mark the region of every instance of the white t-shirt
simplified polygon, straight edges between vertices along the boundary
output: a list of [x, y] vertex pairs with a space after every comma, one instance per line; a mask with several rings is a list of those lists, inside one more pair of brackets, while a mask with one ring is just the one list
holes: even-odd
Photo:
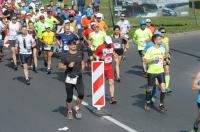
[[[19, 53], [22, 54], [32, 54], [32, 45], [33, 45], [35, 41], [32, 36], [31, 34], [27, 34], [26, 36], [18, 35], [17, 38], [17, 42], [19, 49]], [[25, 38], [25, 43], [26, 47], [24, 47], [24, 40]]]
[[128, 20], [121, 21], [121, 20], [117, 22], [117, 25], [120, 26], [121, 30], [121, 34], [124, 35], [128, 34], [129, 30], [128, 30], [131, 25], [130, 24]]
[[20, 29], [20, 24], [21, 23], [17, 22], [15, 24], [11, 22], [9, 24], [9, 33], [8, 37], [9, 35], [8, 40], [16, 40], [16, 36], [17, 36]]

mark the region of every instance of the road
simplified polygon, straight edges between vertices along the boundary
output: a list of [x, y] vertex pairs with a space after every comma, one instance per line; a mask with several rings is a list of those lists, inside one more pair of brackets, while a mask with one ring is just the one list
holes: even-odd
[[[126, 59], [122, 64], [121, 71], [122, 79], [121, 83], [115, 83], [118, 103], [117, 105], [111, 105], [107, 102], [105, 109], [111, 113], [113, 118], [139, 132], [186, 132], [190, 130], [197, 113], [195, 101], [196, 92], [192, 91], [191, 88], [192, 79], [197, 71], [199, 71], [200, 63], [200, 56], [199, 52], [200, 46], [200, 33], [198, 32], [175, 36], [172, 35], [171, 40], [171, 51], [172, 55], [171, 74], [171, 87], [173, 90], [173, 94], [169, 96], [166, 96], [166, 104], [167, 112], [162, 114], [153, 109], [145, 113], [144, 108], [145, 89], [147, 84], [146, 78], [142, 77], [139, 57], [136, 48], [131, 47], [126, 55]], [[39, 71], [37, 74], [31, 71], [31, 86], [24, 85], [22, 68], [15, 72], [10, 66], [9, 55], [7, 52], [4, 60], [0, 62], [0, 113], [0, 132], [57, 132], [59, 128], [68, 127], [67, 132], [108, 132], [112, 131], [119, 132], [125, 132], [126, 130], [102, 117], [96, 116], [83, 106], [83, 118], [80, 120], [74, 120], [70, 121], [66, 119], [66, 113], [65, 102], [66, 96], [64, 84], [64, 72], [60, 71], [56, 68], [59, 60], [54, 59], [53, 73], [47, 76], [41, 59], [40, 60]], [[85, 93], [85, 101], [91, 105], [91, 77], [88, 75], [84, 75]], [[105, 91], [108, 95], [108, 90]]]

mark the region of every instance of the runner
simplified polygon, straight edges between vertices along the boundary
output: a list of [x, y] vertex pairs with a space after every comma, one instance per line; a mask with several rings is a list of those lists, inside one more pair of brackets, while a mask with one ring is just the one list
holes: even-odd
[[[37, 57], [38, 51], [36, 44], [32, 49], [33, 51], [33, 63], [34, 61], [33, 66], [33, 70], [36, 74], [37, 73], [38, 61]], [[32, 34], [33, 39], [36, 40], [36, 31], [34, 27], [34, 24], [31, 22], [29, 22], [28, 25], [28, 32], [31, 36]]]
[[86, 13], [86, 15], [82, 17], [81, 23], [84, 28], [87, 28], [90, 24], [93, 20], [94, 22], [94, 16], [93, 16], [91, 11], [87, 10]]
[[32, 48], [36, 45], [35, 41], [32, 36], [33, 35], [28, 34], [28, 31], [26, 26], [23, 26], [21, 29], [22, 34], [18, 36], [17, 37], [17, 42], [16, 40], [17, 47], [19, 47], [20, 58], [22, 65], [23, 63], [24, 74], [27, 86], [28, 85], [30, 85], [30, 81], [28, 69], [29, 67], [32, 63]]
[[47, 17], [45, 18], [45, 22], [49, 24], [51, 28], [52, 31], [56, 31], [55, 28], [56, 26], [55, 25], [60, 23], [55, 17], [51, 16], [51, 11], [48, 11], [47, 13]]
[[52, 59], [53, 51], [53, 44], [56, 42], [55, 33], [51, 31], [51, 29], [50, 25], [47, 24], [45, 25], [46, 31], [41, 34], [40, 36], [40, 40], [44, 45], [44, 64], [46, 68], [47, 66], [47, 74], [51, 74]]
[[67, 44], [72, 41], [77, 41], [78, 40], [78, 36], [76, 34], [72, 33], [69, 26], [65, 26], [64, 29], [65, 27], [65, 32], [59, 35], [60, 39], [59, 46], [62, 47], [62, 52], [66, 52], [68, 49], [68, 45]]
[[141, 58], [142, 63], [143, 67], [143, 71], [145, 76], [146, 76], [147, 69], [146, 64], [144, 61], [143, 56], [144, 58], [144, 50], [146, 46], [146, 43], [151, 42], [152, 33], [151, 32], [147, 27], [146, 29], [146, 22], [145, 20], [141, 20], [139, 24], [140, 24], [140, 28], [136, 30], [134, 34], [133, 39], [137, 45], [138, 49], [138, 52]]
[[81, 105], [81, 103], [84, 97], [84, 88], [81, 68], [82, 70], [84, 69], [84, 65], [82, 53], [81, 52], [77, 50], [76, 41], [72, 41], [68, 43], [69, 47], [69, 51], [66, 52], [62, 54], [61, 61], [59, 64], [59, 68], [65, 70], [66, 79], [65, 80], [65, 85], [67, 94], [66, 105], [68, 110], [68, 114], [67, 115], [68, 119], [73, 119], [72, 105], [73, 95], [73, 89], [75, 88], [78, 94], [78, 98], [76, 102], [76, 118], [79, 119], [82, 117], [81, 110], [80, 111]]
[[3, 41], [4, 37], [3, 39], [3, 33], [6, 29], [7, 28], [5, 24], [4, 25], [2, 18], [3, 20], [3, 16], [1, 16], [0, 19], [1, 19], [0, 22], [0, 61], [2, 59], [4, 55], [3, 52]]
[[198, 93], [196, 100], [197, 105], [198, 109], [198, 115], [195, 122], [194, 122], [192, 131], [190, 132], [198, 132], [198, 126], [200, 122], [200, 72], [198, 72], [194, 80], [193, 79], [193, 84], [192, 89], [199, 92]]
[[99, 13], [97, 13], [96, 16], [96, 26], [99, 26], [99, 29], [102, 31], [107, 31], [108, 29], [108, 27], [105, 21], [103, 20], [102, 19], [102, 15]]
[[147, 65], [148, 63], [148, 71], [147, 69], [148, 77], [148, 86], [146, 92], [146, 97], [145, 110], [149, 110], [149, 108], [151, 101], [151, 95], [152, 89], [155, 85], [155, 79], [157, 79], [160, 85], [161, 92], [160, 95], [160, 103], [159, 107], [161, 112], [164, 112], [165, 110], [164, 104], [165, 90], [165, 84], [164, 69], [163, 67], [165, 55], [166, 52], [164, 48], [162, 46], [161, 48], [162, 40], [162, 36], [158, 35], [154, 35], [152, 38], [152, 41], [155, 45], [147, 50], [146, 54], [145, 52], [144, 61]]
[[167, 54], [167, 58], [165, 60], [165, 64], [164, 62], [165, 66], [164, 64], [165, 72], [166, 87], [166, 91], [168, 94], [172, 92], [171, 88], [169, 87], [170, 83], [170, 63], [171, 57], [170, 52], [169, 39], [166, 35], [166, 29], [165, 28], [161, 28], [158, 30], [162, 33], [163, 39], [163, 41], [166, 45]]
[[112, 40], [112, 38], [108, 36], [105, 37], [105, 42], [98, 47], [94, 52], [94, 56], [95, 58], [99, 58], [104, 61], [104, 70], [106, 71], [104, 71], [106, 79], [108, 79], [109, 85], [110, 94], [111, 98], [110, 100], [110, 104], [116, 104], [117, 102], [115, 98], [115, 93], [114, 78], [114, 74], [112, 62], [113, 54], [114, 50], [114, 46]]
[[156, 30], [156, 29], [153, 25], [152, 27], [151, 20], [152, 19], [146, 19], [146, 24], [148, 29], [149, 28], [151, 30], [152, 34], [154, 34]]
[[131, 26], [128, 20], [125, 19], [125, 14], [123, 13], [120, 14], [120, 19], [117, 23], [118, 27], [119, 25], [121, 30], [121, 35], [126, 36], [124, 37], [129, 38], [129, 35], [128, 35], [131, 28]]
[[10, 45], [8, 46], [10, 47], [13, 61], [13, 67], [16, 71], [18, 69], [17, 62], [18, 57], [17, 59], [18, 51], [16, 45], [16, 37], [18, 34], [21, 28], [21, 25], [18, 21], [17, 23], [17, 18], [15, 15], [13, 16], [12, 17], [11, 23], [10, 21], [8, 28], [9, 32], [8, 38], [9, 42]]
[[123, 41], [124, 39], [127, 43], [126, 44], [128, 43], [128, 39], [124, 36], [120, 35], [120, 28], [117, 24], [114, 28], [114, 34], [112, 36], [112, 40], [114, 44], [114, 60], [116, 64], [115, 65], [115, 69], [117, 77], [117, 82], [120, 82], [120, 66], [122, 58], [122, 56], [124, 52], [124, 51], [128, 50], [126, 48], [126, 46], [124, 46]]

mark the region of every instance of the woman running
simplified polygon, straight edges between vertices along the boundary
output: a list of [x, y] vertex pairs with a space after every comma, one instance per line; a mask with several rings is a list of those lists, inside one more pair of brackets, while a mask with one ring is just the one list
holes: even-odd
[[117, 81], [120, 82], [120, 66], [122, 58], [123, 53], [127, 50], [125, 45], [123, 44], [124, 40], [123, 42], [124, 39], [127, 45], [128, 43], [128, 39], [125, 37], [121, 35], [120, 36], [120, 31], [121, 31], [119, 26], [117, 24], [114, 28], [114, 35], [113, 33], [112, 38], [114, 45], [115, 48], [114, 49], [115, 53], [114, 51], [114, 58], [116, 65], [115, 64], [115, 69], [117, 77]]

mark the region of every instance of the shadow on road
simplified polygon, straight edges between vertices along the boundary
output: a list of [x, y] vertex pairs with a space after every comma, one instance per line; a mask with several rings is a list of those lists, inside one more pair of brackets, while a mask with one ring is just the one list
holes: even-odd
[[132, 74], [142, 77], [144, 77], [143, 70], [142, 72], [142, 67], [137, 65], [135, 65], [131, 67], [132, 69], [125, 71], [127, 74]]
[[61, 106], [57, 108], [52, 111], [53, 112], [59, 113], [64, 116], [66, 117], [67, 115], [67, 110], [65, 106]]
[[197, 58], [198, 59], [200, 59], [200, 56], [189, 53], [187, 53], [187, 52], [175, 49], [170, 49], [171, 51], [175, 52], [186, 55]]
[[[26, 84], [25, 77], [21, 76], [17, 77], [14, 77], [13, 80], [16, 80], [24, 84]], [[30, 81], [32, 79], [30, 76]]]
[[64, 72], [54, 72], [53, 74], [57, 75], [55, 76], [57, 77], [52, 77], [53, 79], [63, 82], [65, 81], [65, 76]]
[[136, 106], [137, 106], [141, 108], [142, 109], [144, 109], [144, 106], [145, 94], [137, 94], [139, 95], [134, 95], [130, 97], [134, 98], [135, 102], [131, 105]]

